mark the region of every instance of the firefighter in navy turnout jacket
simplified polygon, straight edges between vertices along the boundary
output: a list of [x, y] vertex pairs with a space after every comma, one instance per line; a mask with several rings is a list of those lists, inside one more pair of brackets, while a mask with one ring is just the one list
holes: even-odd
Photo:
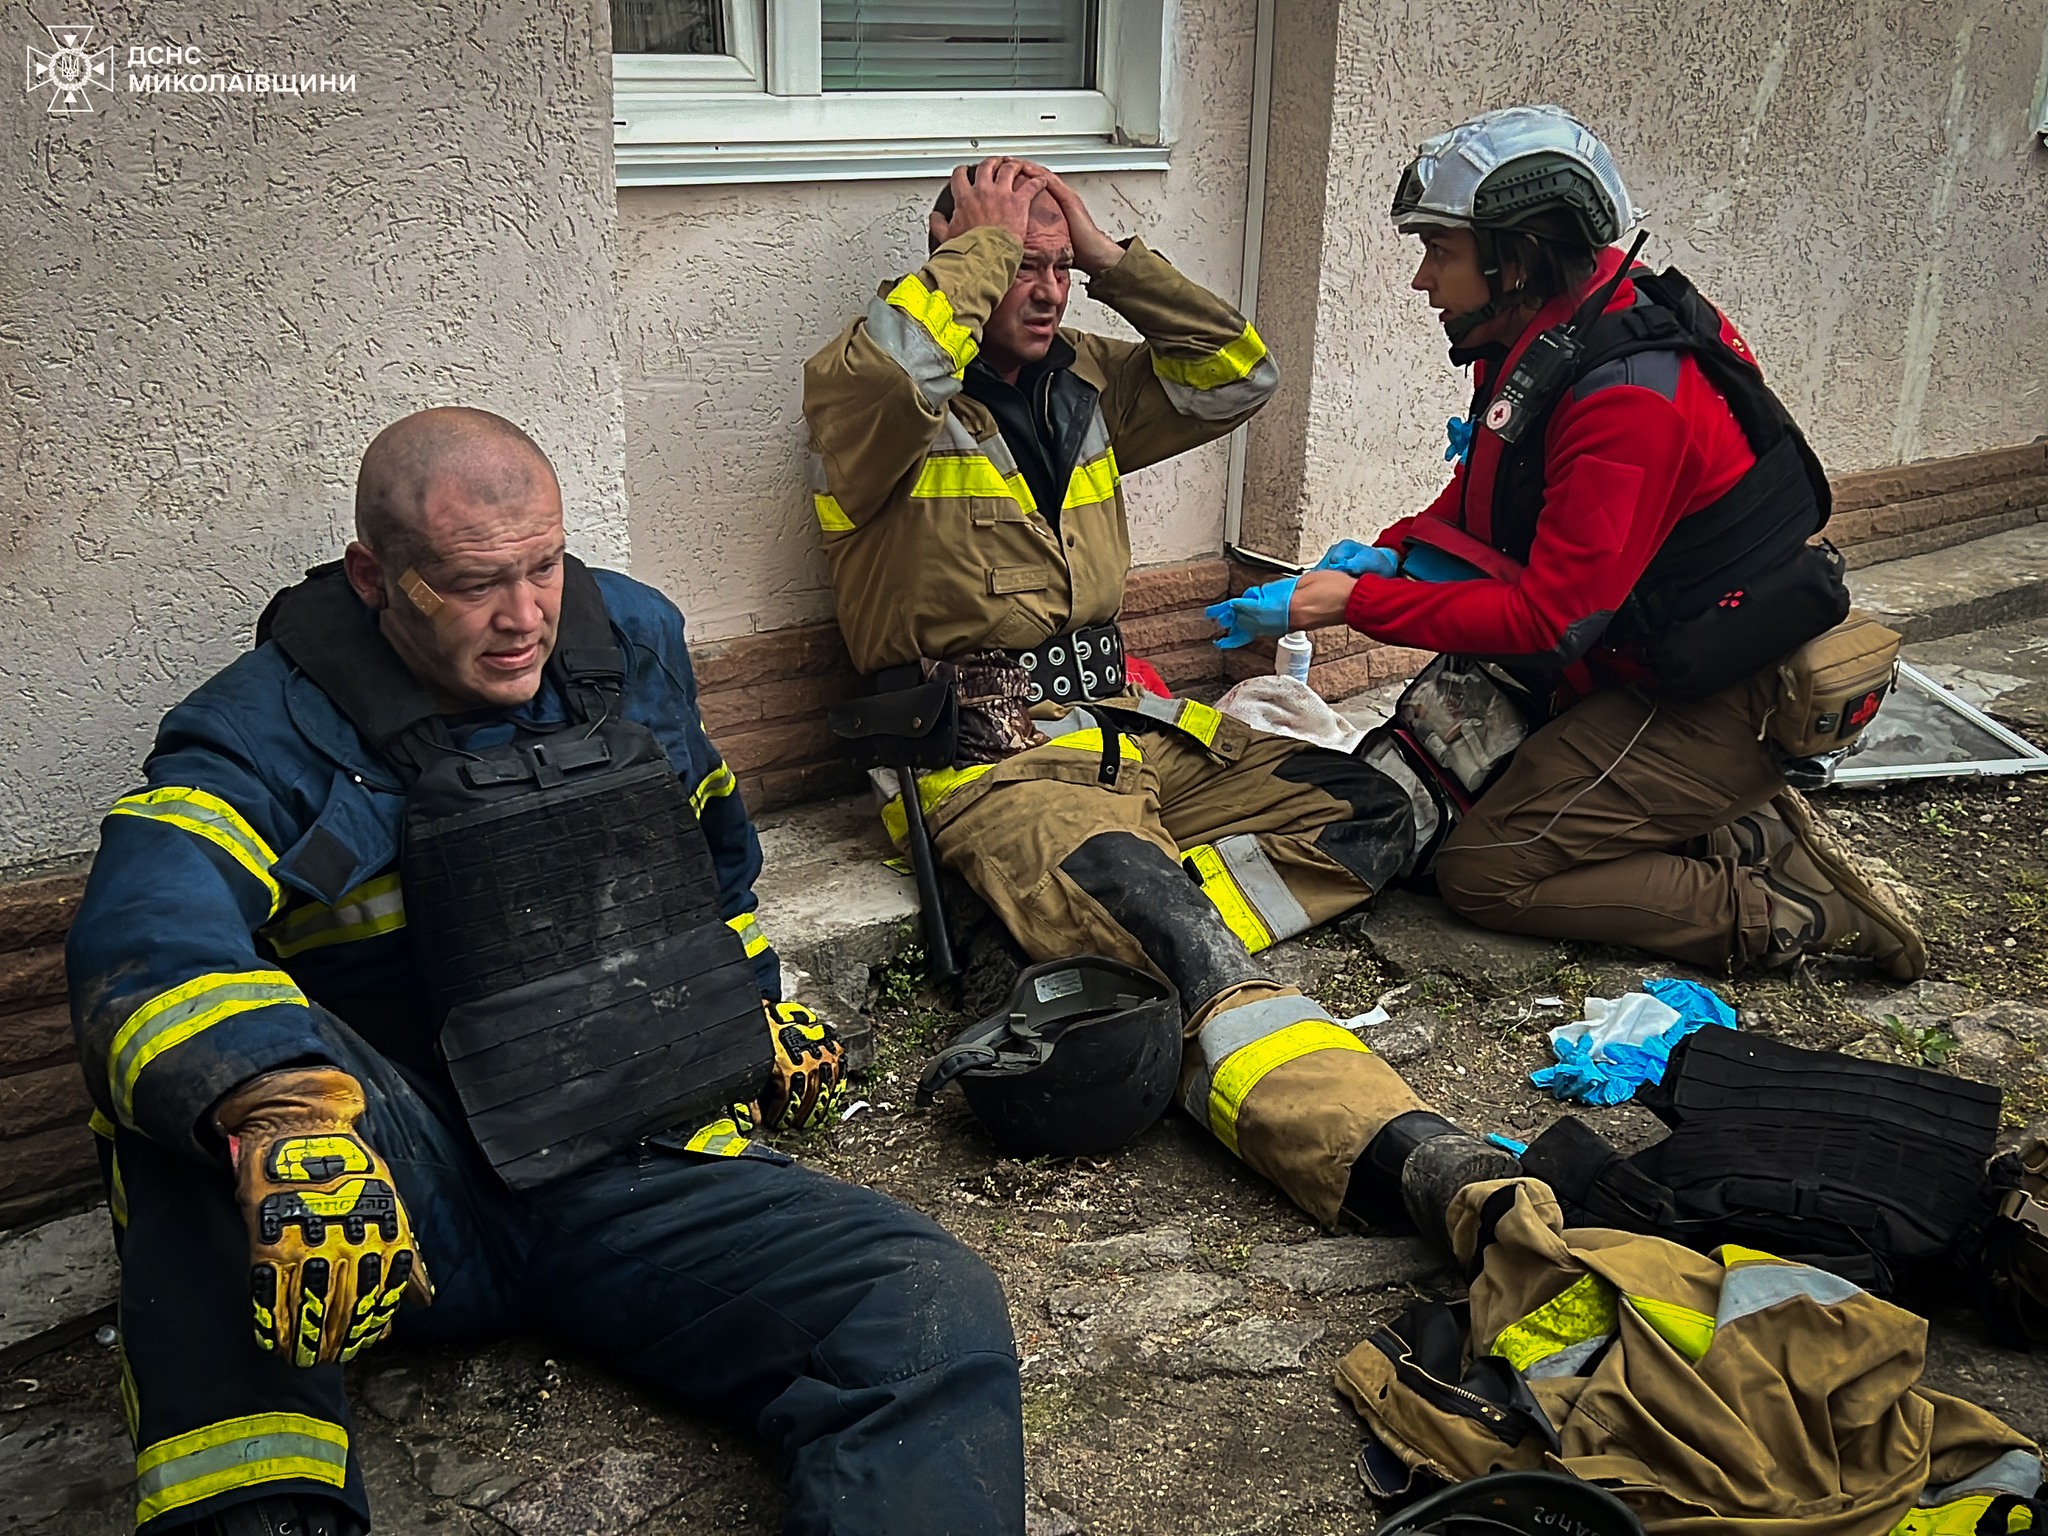
[[[1061, 178], [1025, 161], [992, 160], [956, 170], [929, 218], [927, 263], [881, 285], [875, 301], [806, 365], [804, 402], [814, 456], [814, 501], [843, 633], [857, 667], [883, 692], [949, 676], [961, 709], [952, 762], [917, 778], [937, 857], [966, 878], [1035, 961], [1095, 952], [1155, 971], [1178, 988], [1188, 1030], [1180, 1102], [1229, 1148], [1324, 1224], [1407, 1209], [1437, 1230], [1451, 1190], [1512, 1162], [1424, 1108], [1395, 1072], [1319, 1006], [1263, 970], [1256, 952], [1362, 904], [1401, 867], [1413, 840], [1406, 795], [1358, 759], [1252, 730], [1204, 705], [1131, 688], [1117, 622], [1131, 553], [1120, 476], [1222, 437], [1266, 403], [1279, 375], [1258, 334], [1237, 311], [1137, 239], [1112, 242]], [[1072, 268], [1144, 338], [1128, 342], [1062, 327]], [[905, 810], [893, 801], [884, 814], [900, 840]]]
[[[1381, 640], [1489, 660], [1522, 676], [1560, 712], [1526, 741], [1441, 848], [1435, 873], [1446, 902], [1473, 921], [1514, 932], [1628, 943], [1706, 967], [1787, 966], [1806, 954], [1846, 951], [1907, 980], [1925, 971], [1925, 949], [1901, 896], [1867, 875], [1817, 824], [1784, 775], [1796, 663], [1859, 626], [1897, 640], [1849, 611], [1838, 555], [1809, 541], [1828, 520], [1828, 482], [1739, 332], [1674, 269], [1654, 275], [1611, 246], [1638, 218], [1606, 146], [1560, 107], [1492, 111], [1426, 143], [1399, 182], [1394, 223], [1423, 244], [1413, 287], [1427, 295], [1475, 386], [1463, 461], [1434, 503], [1381, 533], [1375, 547], [1344, 544], [1294, 586], [1287, 626], [1346, 623]], [[1882, 683], [1836, 726], [1843, 743], [1875, 713]], [[1446, 555], [1465, 561], [1460, 581], [1439, 579]]]
[[357, 485], [357, 543], [270, 606], [257, 645], [165, 717], [141, 788], [113, 805], [68, 948], [75, 1028], [107, 1165], [122, 1268], [120, 1332], [141, 1531], [253, 1536], [360, 1534], [370, 1521], [340, 1366], [395, 1325], [406, 1338], [460, 1342], [542, 1327], [634, 1376], [775, 1441], [786, 1472], [790, 1533], [1023, 1531], [1018, 1371], [1004, 1302], [989, 1270], [939, 1228], [891, 1200], [805, 1172], [744, 1133], [828, 1119], [841, 1077], [837, 1040], [803, 1008], [780, 1002], [777, 961], [753, 914], [760, 849], [730, 773], [700, 728], [682, 615], [652, 589], [564, 555], [561, 492], [545, 456], [519, 428], [479, 410], [437, 409], [402, 419], [370, 444]]

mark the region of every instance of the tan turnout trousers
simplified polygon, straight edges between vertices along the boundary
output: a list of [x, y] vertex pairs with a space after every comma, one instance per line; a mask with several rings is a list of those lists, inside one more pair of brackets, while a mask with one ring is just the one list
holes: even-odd
[[1335, 1225], [1355, 1161], [1379, 1130], [1396, 1116], [1424, 1107], [1396, 1073], [1316, 1003], [1264, 973], [1252, 953], [1354, 908], [1394, 875], [1412, 845], [1410, 814], [1404, 793], [1356, 758], [1249, 728], [1198, 702], [1126, 695], [1114, 702], [1143, 714], [1098, 705], [1045, 725], [1053, 740], [995, 765], [929, 776], [920, 782], [937, 855], [969, 881], [1035, 961], [1099, 952], [1160, 974], [1181, 992], [1190, 1044], [1182, 1068], [1181, 1103], [1234, 1153], [1326, 1225]]
[[1761, 872], [1724, 857], [1698, 857], [1685, 846], [1765, 803], [1785, 785], [1762, 730], [1778, 689], [1773, 669], [1701, 700], [1652, 699], [1633, 689], [1601, 690], [1573, 706], [1522, 744], [1508, 770], [1448, 838], [1435, 863], [1436, 877], [1446, 904], [1476, 923], [1503, 931], [1631, 945], [1712, 969], [1760, 958], [1771, 935]]

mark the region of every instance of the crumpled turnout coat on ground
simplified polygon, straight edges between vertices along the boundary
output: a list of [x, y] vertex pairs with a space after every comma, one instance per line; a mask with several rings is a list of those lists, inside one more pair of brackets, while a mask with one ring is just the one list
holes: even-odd
[[1600, 1228], [1564, 1229], [1558, 1202], [1544, 1183], [1527, 1178], [1468, 1186], [1450, 1208], [1454, 1246], [1472, 1279], [1468, 1318], [1445, 1306], [1418, 1307], [1377, 1332], [1339, 1362], [1338, 1383], [1384, 1448], [1406, 1466], [1461, 1481], [1501, 1467], [1561, 1469], [1616, 1490], [1654, 1536], [1771, 1532], [1816, 1536], [1937, 1536], [1974, 1531], [1998, 1495], [2033, 1496], [2041, 1479], [2037, 1448], [1985, 1410], [1922, 1385], [1926, 1322], [1826, 1272], [1729, 1245], [1709, 1257], [1664, 1240]]

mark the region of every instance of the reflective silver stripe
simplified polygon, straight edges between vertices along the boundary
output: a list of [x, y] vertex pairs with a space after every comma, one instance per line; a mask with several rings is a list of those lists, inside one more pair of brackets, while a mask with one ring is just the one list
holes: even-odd
[[1085, 463], [1100, 457], [1108, 451], [1111, 445], [1106, 420], [1098, 402], [1094, 409], [1075, 456], [1075, 463]]
[[1181, 415], [1207, 421], [1226, 420], [1249, 414], [1258, 408], [1276, 390], [1279, 379], [1277, 368], [1270, 358], [1262, 358], [1245, 378], [1202, 390], [1161, 376], [1159, 381], [1174, 409]]
[[1148, 691], [1141, 693], [1135, 706], [1136, 712], [1171, 726], [1178, 724], [1183, 702], [1178, 699], [1162, 697]]
[[870, 304], [866, 318], [868, 334], [909, 377], [927, 406], [940, 411], [962, 387], [954, 359], [920, 323], [880, 296]]
[[1205, 1126], [1209, 1124], [1209, 1097], [1215, 1073], [1227, 1058], [1247, 1045], [1298, 1023], [1309, 1021], [1336, 1022], [1330, 1014], [1308, 998], [1296, 995], [1263, 999], [1221, 1011], [1205, 1023], [1194, 1040], [1199, 1064], [1185, 1086], [1182, 1103], [1187, 1112]]
[[1055, 720], [1034, 722], [1042, 734], [1051, 739], [1066, 735], [1076, 731], [1100, 729], [1100, 723], [1093, 714], [1084, 708], [1075, 707], [1071, 709], [1064, 715]]
[[969, 436], [968, 441], [973, 450], [985, 455], [1005, 478], [1019, 474], [1020, 468], [1013, 452], [999, 433], [984, 442], [977, 442]]
[[806, 458], [806, 489], [813, 494], [827, 493], [830, 489], [823, 455], [811, 451]]
[[349, 1443], [346, 1431], [338, 1425], [293, 1412], [267, 1412], [214, 1424], [143, 1448], [136, 1460], [137, 1521], [140, 1525], [213, 1496], [270, 1481], [301, 1479], [342, 1487], [346, 1479]]
[[279, 1004], [307, 1006], [306, 998], [287, 973], [266, 970], [243, 973], [211, 973], [193, 979], [154, 996], [135, 1009], [114, 1036], [109, 1052], [109, 1086], [120, 1120], [133, 1126], [133, 1103], [140, 1074], [155, 1058], [225, 1019], [244, 1012]]
[[1213, 845], [1276, 941], [1307, 931], [1314, 924], [1287, 886], [1280, 872], [1251, 834], [1236, 834], [1220, 840]]
[[1840, 1304], [1862, 1293], [1861, 1288], [1833, 1274], [1804, 1265], [1749, 1262], [1731, 1269], [1722, 1285], [1715, 1320], [1716, 1331], [1740, 1319], [1795, 1298], [1808, 1298], [1824, 1306]]
[[1613, 1337], [1613, 1333], [1602, 1333], [1556, 1351], [1524, 1369], [1522, 1373], [1525, 1378], [1533, 1380], [1576, 1375], [1581, 1366], [1606, 1346]]
[[949, 412], [943, 418], [938, 436], [933, 448], [962, 453], [984, 453], [993, 460], [1004, 473], [1014, 473], [1018, 467], [1006, 446], [1001, 446], [999, 437], [986, 447], [977, 442], [968, 426], [957, 416]]
[[2017, 1449], [2006, 1452], [1978, 1471], [1942, 1488], [1928, 1488], [1917, 1502], [1922, 1507], [1936, 1506], [1973, 1494], [2011, 1493], [2024, 1497], [2033, 1497], [2039, 1489], [2042, 1477], [2042, 1464], [2039, 1454]]

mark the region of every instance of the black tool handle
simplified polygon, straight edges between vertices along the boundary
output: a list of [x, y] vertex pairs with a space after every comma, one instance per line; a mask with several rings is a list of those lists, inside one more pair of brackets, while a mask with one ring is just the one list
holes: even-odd
[[942, 985], [950, 985], [960, 974], [951, 946], [936, 866], [913, 769], [906, 763], [896, 769], [906, 818], [906, 840], [919, 895], [929, 980]]

